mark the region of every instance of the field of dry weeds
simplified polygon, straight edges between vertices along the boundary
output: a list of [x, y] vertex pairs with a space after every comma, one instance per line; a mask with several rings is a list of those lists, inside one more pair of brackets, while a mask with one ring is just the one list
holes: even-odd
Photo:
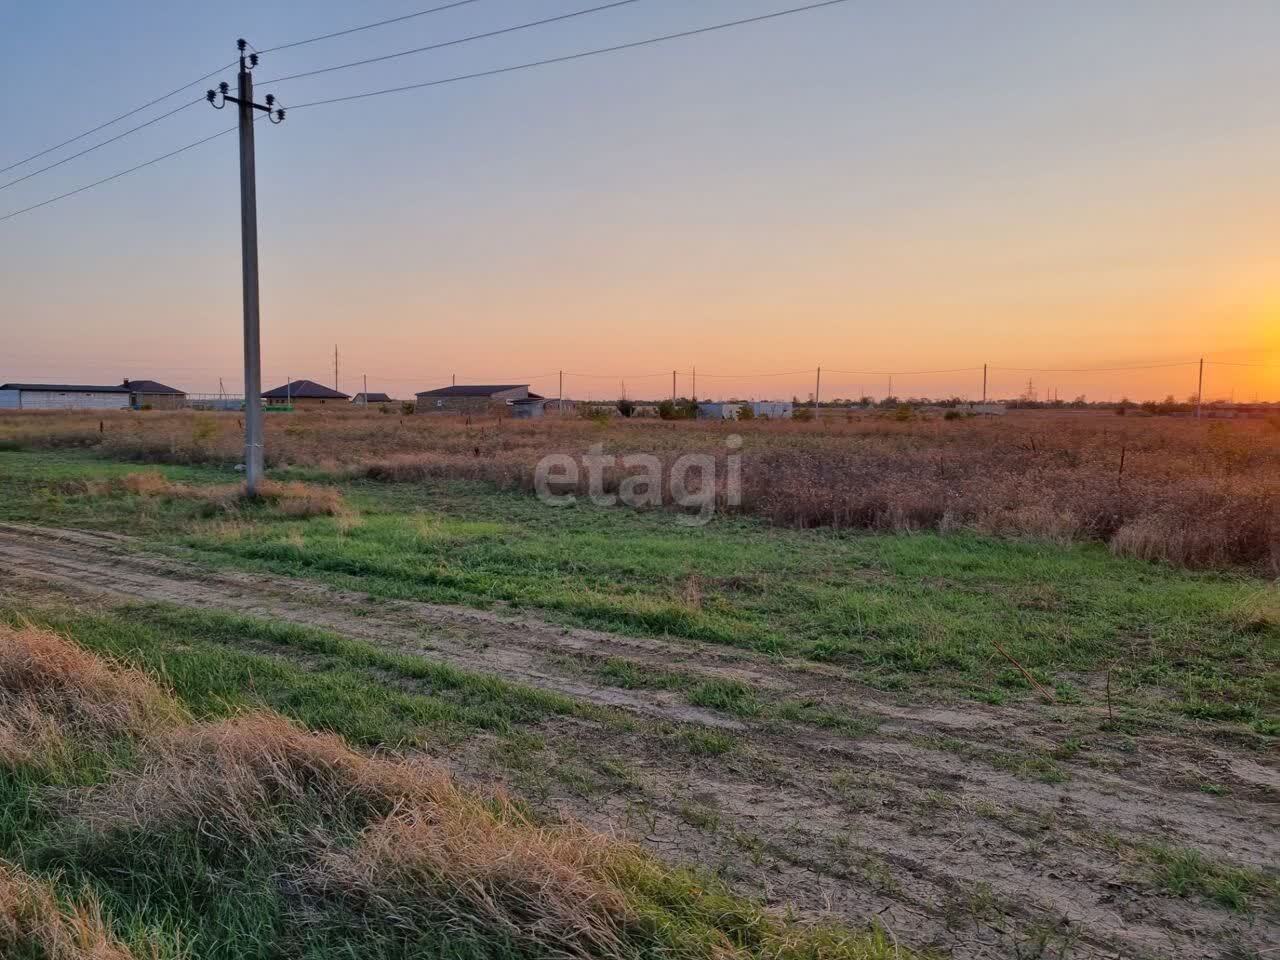
[[[735, 509], [787, 526], [899, 531], [968, 529], [1000, 536], [1105, 542], [1115, 553], [1191, 567], [1245, 566], [1272, 576], [1280, 572], [1280, 425], [1268, 421], [1210, 422], [1152, 417], [1028, 412], [987, 419], [909, 419], [858, 413], [814, 423], [783, 422], [721, 423], [562, 419], [537, 421], [326, 411], [270, 415], [267, 419], [267, 464], [394, 482], [444, 478], [481, 480], [505, 489], [533, 490], [535, 464], [550, 452], [582, 457], [594, 443], [613, 454], [650, 453], [668, 464], [683, 453], [708, 453], [724, 463], [730, 433], [742, 435], [742, 497]], [[62, 413], [0, 415], [0, 447], [8, 449], [87, 448], [111, 459], [158, 463], [233, 464], [240, 460], [242, 422], [236, 414], [133, 412], [108, 414]], [[627, 471], [618, 467], [605, 471], [604, 490], [615, 491]], [[719, 470], [716, 483], [720, 509], [727, 509], [724, 471]]]

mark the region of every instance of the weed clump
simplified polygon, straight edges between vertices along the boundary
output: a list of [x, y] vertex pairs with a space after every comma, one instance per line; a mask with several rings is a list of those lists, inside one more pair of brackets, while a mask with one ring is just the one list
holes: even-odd
[[[274, 713], [254, 711], [215, 721], [194, 722], [162, 689], [140, 673], [98, 658], [54, 634], [23, 626], [0, 637], [0, 707], [20, 702], [28, 720], [63, 724], [62, 736], [104, 746], [112, 768], [81, 785], [52, 779], [31, 798], [49, 822], [24, 858], [59, 868], [68, 879], [101, 893], [115, 915], [115, 930], [164, 929], [172, 943], [202, 943], [222, 956], [249, 956], [235, 943], [252, 942], [255, 955], [334, 955], [361, 960], [413, 956], [710, 960], [801, 957], [811, 960], [881, 960], [895, 954], [876, 932], [814, 930], [774, 916], [708, 878], [669, 869], [635, 847], [571, 823], [539, 824], [509, 797], [463, 790], [436, 764], [361, 753], [335, 735], [310, 731]], [[133, 960], [92, 897], [68, 909], [59, 905], [56, 889], [43, 887], [0, 862], [0, 955], [57, 960]]]
[[[194, 501], [220, 512], [232, 512], [249, 506], [253, 503], [238, 484], [194, 485], [174, 483], [157, 471], [142, 471], [128, 474], [116, 481], [97, 485], [88, 492], [98, 495], [117, 495], [124, 493], [145, 497]], [[256, 499], [284, 516], [300, 519], [321, 516], [344, 518], [353, 515], [338, 489], [295, 482], [265, 481], [260, 482]]]
[[0, 763], [11, 765], [54, 761], [73, 742], [100, 744], [121, 736], [143, 737], [184, 717], [184, 711], [148, 675], [90, 653], [51, 632], [28, 624], [15, 627], [0, 624]]
[[88, 894], [70, 906], [64, 906], [59, 902], [52, 886], [36, 879], [10, 863], [0, 859], [0, 957], [36, 960], [136, 960], [135, 954], [114, 937], [104, 919], [98, 899]]

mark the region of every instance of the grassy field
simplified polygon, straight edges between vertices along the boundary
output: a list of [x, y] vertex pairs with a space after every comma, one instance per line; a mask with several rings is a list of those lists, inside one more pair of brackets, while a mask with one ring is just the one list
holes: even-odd
[[[674, 524], [668, 514], [577, 505], [554, 510], [522, 495], [495, 491], [483, 484], [441, 481], [392, 485], [353, 480], [339, 484], [348, 514], [295, 519], [265, 507], [225, 508], [186, 497], [83, 489], [85, 480], [136, 473], [136, 468], [70, 453], [0, 453], [0, 519], [128, 531], [159, 545], [183, 545], [206, 563], [313, 578], [380, 597], [531, 608], [569, 622], [652, 635], [679, 637], [841, 665], [875, 688], [894, 690], [922, 687], [996, 704], [1028, 695], [1031, 687], [996, 644], [1063, 699], [1096, 699], [1108, 673], [1115, 702], [1148, 709], [1175, 709], [1189, 716], [1237, 720], [1274, 735], [1280, 698], [1280, 617], [1274, 584], [1242, 574], [1188, 572], [1113, 556], [1102, 547], [1001, 540], [972, 534], [871, 536], [839, 531], [790, 531], [747, 518], [725, 519], [694, 531]], [[179, 484], [226, 482], [227, 474], [214, 468], [166, 466], [162, 473]]]
[[[866, 529], [883, 532], [968, 531], [1005, 537], [1105, 543], [1114, 553], [1198, 568], [1244, 567], [1271, 577], [1280, 572], [1280, 420], [1201, 423], [1194, 420], [1076, 413], [1013, 413], [1005, 417], [944, 419], [907, 412], [906, 418], [863, 410], [813, 423], [559, 419], [522, 420], [328, 411], [268, 416], [266, 445], [268, 464], [384, 481], [481, 480], [501, 490], [531, 491], [538, 460], [548, 454], [566, 454], [579, 462], [594, 443], [610, 454], [648, 453], [669, 469], [684, 454], [711, 455], [719, 466], [715, 484], [704, 487], [721, 510], [759, 518], [781, 527]], [[239, 416], [184, 412], [0, 414], [0, 449], [88, 449], [114, 460], [233, 466], [242, 456]], [[730, 497], [726, 440], [741, 437], [740, 497]], [[620, 465], [603, 469], [603, 490], [614, 492], [633, 469]], [[674, 491], [664, 484], [661, 499], [671, 505]], [[586, 493], [585, 469], [575, 488]]]
[[[147, 960], [267, 958], [523, 957], [818, 958], [861, 960], [899, 955], [882, 932], [803, 928], [766, 914], [707, 875], [668, 870], [636, 848], [570, 825], [538, 825], [510, 799], [461, 791], [433, 765], [356, 752], [334, 733], [316, 734], [268, 709], [270, 704], [357, 741], [394, 742], [408, 723], [509, 727], [514, 710], [557, 710], [562, 706], [512, 690], [450, 676], [430, 696], [352, 699], [341, 668], [318, 680], [247, 654], [211, 653], [210, 631], [234, 628], [240, 641], [254, 637], [253, 625], [138, 611], [127, 617], [76, 617], [56, 623], [81, 643], [28, 623], [0, 628], [0, 952], [15, 960]], [[135, 667], [139, 662], [162, 668], [169, 690]], [[128, 651], [134, 667], [101, 656]], [[501, 715], [484, 717], [480, 702]]]
[[[1268, 861], [1275, 738], [1280, 731], [1280, 600], [1275, 583], [1245, 569], [1192, 570], [1120, 556], [1103, 544], [992, 536], [969, 530], [876, 533], [846, 528], [798, 529], [739, 513], [687, 528], [668, 510], [546, 506], [520, 489], [443, 475], [394, 480], [322, 464], [275, 468], [267, 499], [244, 501], [226, 465], [112, 461], [98, 448], [0, 451], [0, 523], [109, 533], [83, 548], [10, 531], [0, 546], [37, 577], [1, 579], [0, 637], [0, 956], [93, 960], [544, 956], [846, 960], [912, 955], [1064, 957], [1185, 955], [1192, 929], [1244, 957], [1280, 947], [1280, 881]], [[76, 601], [55, 581], [34, 587], [44, 563], [54, 572], [166, 602]], [[1097, 913], [1119, 883], [1145, 913]], [[801, 904], [802, 924], [763, 908]], [[638, 838], [661, 858], [592, 830]]]

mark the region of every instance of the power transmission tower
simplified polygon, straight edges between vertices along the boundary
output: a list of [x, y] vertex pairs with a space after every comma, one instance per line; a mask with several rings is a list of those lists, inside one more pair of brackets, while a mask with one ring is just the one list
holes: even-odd
[[252, 71], [259, 61], [256, 52], [245, 56], [246, 40], [238, 39], [239, 65], [237, 96], [230, 96], [227, 82], [220, 83], [218, 91], [208, 89], [206, 98], [216, 109], [222, 109], [228, 101], [237, 104], [240, 166], [244, 358], [245, 374], [245, 446], [246, 494], [251, 497], [257, 495], [263, 469], [263, 410], [261, 398], [260, 330], [254, 130], [255, 110], [264, 111], [272, 123], [282, 123], [285, 117], [284, 109], [275, 107], [275, 97], [266, 95], [264, 105], [254, 103]]

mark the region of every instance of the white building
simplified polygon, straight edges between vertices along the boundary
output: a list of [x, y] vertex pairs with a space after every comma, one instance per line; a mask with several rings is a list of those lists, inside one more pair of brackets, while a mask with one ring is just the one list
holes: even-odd
[[8, 383], [0, 386], [0, 409], [41, 410], [121, 410], [130, 408], [130, 390], [122, 386]]
[[729, 401], [725, 402], [703, 402], [698, 404], [698, 419], [737, 420], [744, 407], [750, 408], [755, 418], [766, 419], [791, 419], [793, 412], [793, 403], [784, 401]]

